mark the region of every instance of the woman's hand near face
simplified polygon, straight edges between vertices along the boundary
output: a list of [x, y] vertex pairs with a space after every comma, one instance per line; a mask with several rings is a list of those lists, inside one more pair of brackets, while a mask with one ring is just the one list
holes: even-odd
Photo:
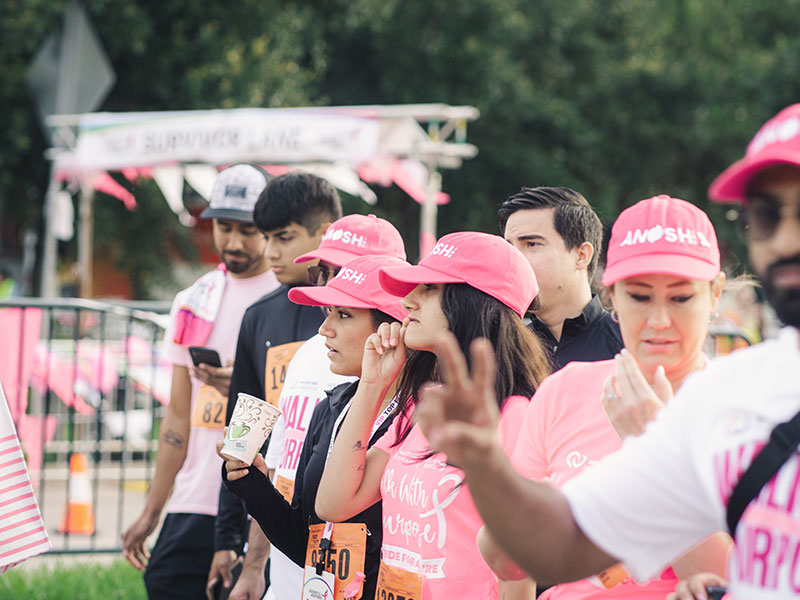
[[644, 432], [646, 426], [672, 397], [672, 387], [664, 372], [663, 366], [656, 369], [654, 384], [650, 385], [645, 378], [631, 353], [623, 349], [615, 360], [616, 371], [614, 376], [607, 378], [604, 384], [602, 402], [610, 421], [622, 439], [630, 435], [639, 435]]
[[386, 389], [393, 383], [399, 374], [406, 360], [406, 347], [404, 341], [407, 324], [407, 320], [402, 325], [398, 322], [382, 323], [376, 332], [370, 335], [366, 340], [362, 363], [361, 382], [366, 385], [374, 385]]

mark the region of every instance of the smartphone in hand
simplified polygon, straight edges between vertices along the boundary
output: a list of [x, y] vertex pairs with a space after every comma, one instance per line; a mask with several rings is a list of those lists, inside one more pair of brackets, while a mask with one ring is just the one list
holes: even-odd
[[211, 348], [196, 346], [192, 346], [188, 348], [193, 364], [197, 366], [202, 363], [214, 367], [220, 368], [222, 365], [220, 357], [217, 351]]

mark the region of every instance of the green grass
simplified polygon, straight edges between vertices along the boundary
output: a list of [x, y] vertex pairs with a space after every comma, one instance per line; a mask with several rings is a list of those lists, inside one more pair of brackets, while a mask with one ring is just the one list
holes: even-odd
[[147, 597], [141, 574], [124, 561], [118, 560], [110, 564], [77, 564], [61, 565], [33, 569], [13, 568], [0, 576], [0, 598], [8, 600], [146, 600]]

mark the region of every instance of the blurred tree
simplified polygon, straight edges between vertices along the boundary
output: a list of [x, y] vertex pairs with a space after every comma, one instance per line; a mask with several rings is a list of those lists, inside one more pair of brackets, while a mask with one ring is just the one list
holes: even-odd
[[[725, 207], [710, 206], [705, 193], [712, 178], [741, 154], [757, 127], [780, 108], [800, 99], [800, 37], [800, 0], [573, 0], [570, 4], [554, 0], [474, 0], [457, 4], [415, 0], [340, 0], [207, 2], [203, 3], [85, 0], [119, 77], [103, 110], [175, 110], [218, 107], [429, 102], [476, 105], [482, 117], [470, 127], [469, 137], [481, 152], [456, 172], [444, 171], [444, 187], [454, 200], [440, 211], [440, 233], [462, 228], [496, 231], [496, 204], [523, 185], [569, 185], [584, 193], [609, 223], [622, 208], [651, 194], [668, 193], [697, 203], [711, 212], [730, 259], [743, 255], [740, 241], [724, 218]], [[39, 219], [46, 174], [42, 139], [22, 80], [28, 62], [46, 34], [57, 27], [65, 0], [9, 0], [0, 11], [0, 73], [5, 84], [0, 92], [0, 106], [7, 125], [0, 133], [0, 206], [27, 224]], [[414, 256], [417, 221], [413, 203], [395, 189], [380, 190], [377, 211], [398, 223]]]

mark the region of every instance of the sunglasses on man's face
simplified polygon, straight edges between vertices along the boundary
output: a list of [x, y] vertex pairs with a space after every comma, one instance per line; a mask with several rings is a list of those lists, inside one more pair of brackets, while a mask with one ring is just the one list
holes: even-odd
[[313, 286], [324, 286], [339, 273], [340, 267], [336, 267], [332, 269], [322, 265], [312, 265], [307, 268], [307, 275], [309, 283]]
[[783, 219], [790, 217], [792, 209], [794, 209], [794, 218], [800, 222], [800, 202], [794, 205], [782, 203], [776, 198], [764, 196], [751, 196], [743, 207], [738, 220], [749, 238], [755, 241], [765, 241], [774, 235]]

